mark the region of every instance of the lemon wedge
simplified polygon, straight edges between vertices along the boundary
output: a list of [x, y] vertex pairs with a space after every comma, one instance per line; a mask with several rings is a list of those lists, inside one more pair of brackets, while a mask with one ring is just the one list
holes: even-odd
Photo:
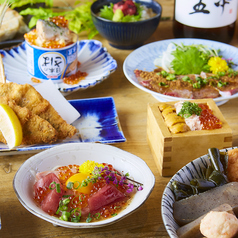
[[0, 104], [0, 129], [4, 137], [7, 142], [9, 149], [11, 149], [15, 147], [20, 145], [22, 141], [23, 137], [22, 128], [21, 124], [17, 116], [13, 110], [9, 106], [4, 104]]

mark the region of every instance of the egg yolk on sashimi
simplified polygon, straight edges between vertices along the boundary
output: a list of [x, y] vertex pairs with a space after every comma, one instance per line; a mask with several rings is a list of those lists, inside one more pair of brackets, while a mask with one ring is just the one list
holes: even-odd
[[73, 175], [66, 181], [66, 187], [68, 183], [71, 182], [73, 183], [73, 187], [72, 189], [81, 193], [87, 194], [91, 194], [90, 193], [92, 189], [93, 185], [90, 181], [85, 187], [83, 186], [81, 186], [82, 181], [87, 179], [89, 175], [90, 174], [82, 173], [78, 173]]

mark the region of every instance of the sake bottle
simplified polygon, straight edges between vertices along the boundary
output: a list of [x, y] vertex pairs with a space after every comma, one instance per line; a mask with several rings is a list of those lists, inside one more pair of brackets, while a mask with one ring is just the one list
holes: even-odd
[[175, 38], [199, 38], [213, 40], [228, 43], [232, 40], [235, 30], [235, 26], [237, 15], [237, 0], [174, 0], [174, 11], [173, 32]]

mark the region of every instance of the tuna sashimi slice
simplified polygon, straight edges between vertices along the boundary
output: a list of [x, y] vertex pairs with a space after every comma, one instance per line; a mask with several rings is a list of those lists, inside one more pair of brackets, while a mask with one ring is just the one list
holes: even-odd
[[46, 188], [47, 186], [47, 189], [52, 182], [60, 183], [60, 182], [57, 176], [52, 172], [53, 173], [49, 173], [44, 176], [38, 177], [40, 178], [34, 185], [35, 193], [39, 187]]
[[106, 185], [93, 195], [88, 199], [88, 201], [90, 212], [91, 212], [95, 211], [99, 209], [103, 206], [107, 205], [114, 202], [119, 201], [125, 198], [125, 195], [114, 186], [109, 184], [107, 185]]
[[53, 189], [46, 195], [41, 204], [41, 209], [51, 215], [55, 214], [59, 206], [59, 203], [62, 197], [62, 189], [60, 193], [57, 192], [56, 189]]
[[[57, 211], [59, 205], [60, 199], [61, 199], [63, 194], [63, 190], [61, 186], [61, 191], [59, 192], [58, 193], [56, 189], [50, 190], [50, 191], [44, 198], [42, 202], [41, 201], [41, 206], [42, 210], [52, 215]], [[50, 173], [48, 174], [37, 181], [34, 186], [35, 192], [36, 193], [39, 188], [49, 188], [50, 184], [53, 182], [60, 184], [60, 182], [57, 176], [53, 173]]]

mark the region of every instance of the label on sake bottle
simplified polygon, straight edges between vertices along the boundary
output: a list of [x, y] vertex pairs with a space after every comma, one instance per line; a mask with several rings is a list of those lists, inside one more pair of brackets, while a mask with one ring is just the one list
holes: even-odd
[[185, 25], [193, 27], [202, 28], [214, 28], [223, 27], [231, 24], [235, 22], [237, 17], [237, 0], [175, 0], [175, 20]]

